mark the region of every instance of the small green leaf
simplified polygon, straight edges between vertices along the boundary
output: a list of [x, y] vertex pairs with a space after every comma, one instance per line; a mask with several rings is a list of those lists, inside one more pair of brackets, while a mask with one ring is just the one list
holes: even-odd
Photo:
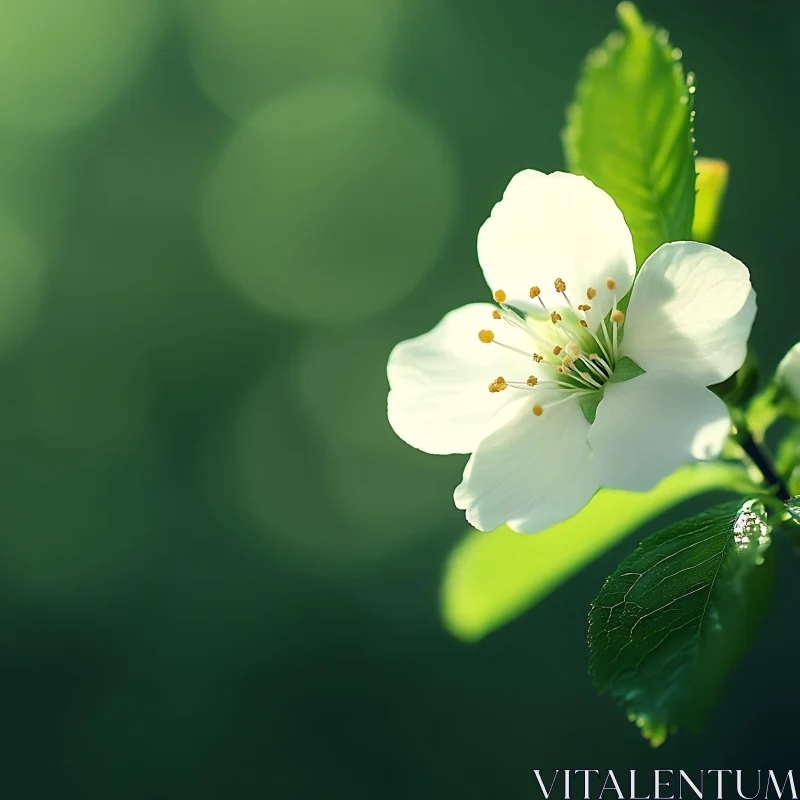
[[763, 566], [771, 538], [764, 507], [756, 501], [735, 501], [719, 505], [696, 517], [679, 522], [644, 540], [607, 580], [590, 611], [589, 641], [591, 650], [590, 670], [599, 689], [612, 694], [655, 747], [681, 726], [698, 731], [719, 694], [723, 680], [748, 645], [766, 610], [774, 575], [770, 566]]
[[576, 515], [540, 533], [532, 535], [518, 534], [504, 526], [490, 533], [471, 530], [454, 549], [446, 564], [441, 596], [443, 623], [453, 635], [465, 641], [476, 641], [525, 612], [589, 562], [610, 548], [631, 531], [658, 514], [690, 497], [715, 490], [745, 493], [754, 489], [743, 468], [719, 462], [684, 466], [647, 493], [601, 489], [586, 507]]
[[695, 209], [693, 222], [692, 237], [695, 241], [709, 243], [713, 242], [728, 182], [729, 168], [724, 160], [705, 158], [696, 158], [696, 165], [697, 172]]
[[646, 372], [628, 356], [623, 356], [617, 363], [612, 374], [609, 379], [608, 383], [619, 383], [627, 381], [637, 377]]
[[796, 496], [788, 500], [785, 505], [788, 512], [796, 522], [800, 523], [800, 496]]
[[586, 60], [563, 136], [568, 168], [572, 172], [584, 175], [610, 194], [622, 211], [632, 233], [638, 266], [663, 243], [691, 239], [695, 202], [695, 170], [693, 132], [693, 75], [685, 77], [679, 60], [681, 52], [670, 44], [666, 32], [644, 23], [633, 3], [623, 1], [616, 10], [625, 33], [613, 33]]
[[758, 390], [759, 384], [759, 367], [757, 357], [752, 349], [748, 348], [745, 360], [740, 369], [723, 382], [709, 386], [708, 388], [730, 406], [743, 406], [751, 401]]
[[603, 389], [581, 396], [579, 402], [582, 411], [587, 421], [592, 425], [596, 419], [597, 409], [599, 404], [603, 396]]

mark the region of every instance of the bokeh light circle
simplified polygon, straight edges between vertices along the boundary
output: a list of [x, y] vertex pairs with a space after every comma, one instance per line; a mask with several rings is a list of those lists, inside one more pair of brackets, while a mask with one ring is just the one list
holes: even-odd
[[236, 119], [246, 118], [278, 92], [322, 79], [381, 81], [388, 65], [392, 37], [397, 28], [399, 2], [395, 0], [305, 0], [270, 0], [263, 2], [248, 0], [184, 0], [183, 7], [191, 44], [193, 65], [197, 81], [203, 90], [218, 106]]
[[0, 124], [19, 129], [45, 131], [68, 128], [82, 123], [97, 113], [132, 80], [145, 64], [161, 28], [162, 0], [8, 0], [0, 5]]
[[454, 216], [457, 196], [457, 170], [449, 146], [428, 122], [398, 101], [367, 87], [329, 86], [310, 87], [288, 95], [264, 108], [235, 134], [209, 178], [203, 205], [203, 223], [217, 269], [259, 306], [275, 314], [299, 320], [340, 323], [365, 319], [395, 304], [411, 291], [436, 261]]

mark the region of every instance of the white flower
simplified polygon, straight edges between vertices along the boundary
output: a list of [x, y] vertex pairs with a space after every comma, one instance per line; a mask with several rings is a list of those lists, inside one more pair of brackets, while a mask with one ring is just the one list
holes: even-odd
[[526, 170], [516, 175], [478, 234], [478, 258], [497, 305], [478, 303], [450, 311], [432, 331], [396, 346], [389, 358], [388, 418], [397, 434], [414, 447], [435, 454], [472, 453], [454, 499], [474, 527], [489, 531], [505, 523], [518, 532], [536, 532], [578, 512], [601, 486], [646, 491], [687, 460], [716, 458], [731, 427], [727, 406], [706, 387], [725, 380], [742, 365], [757, 304], [747, 268], [735, 258], [709, 245], [683, 241], [664, 245], [647, 259], [637, 277], [632, 239], [620, 210], [608, 195], [582, 176]]
[[779, 364], [776, 373], [777, 378], [788, 390], [790, 394], [795, 401], [800, 401], [800, 342], [789, 350]]

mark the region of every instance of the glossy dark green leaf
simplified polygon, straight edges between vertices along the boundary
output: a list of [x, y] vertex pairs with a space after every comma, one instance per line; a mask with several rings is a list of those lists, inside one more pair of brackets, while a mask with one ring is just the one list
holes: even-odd
[[616, 10], [624, 31], [614, 33], [587, 57], [563, 137], [569, 170], [586, 176], [611, 195], [622, 211], [632, 233], [638, 266], [663, 243], [691, 239], [695, 204], [695, 167], [693, 133], [693, 75], [685, 78], [680, 62], [680, 51], [671, 45], [666, 32], [644, 23], [633, 3], [622, 2]]
[[681, 726], [697, 731], [703, 724], [720, 691], [724, 679], [750, 641], [766, 609], [773, 578], [769, 548], [770, 532], [763, 506], [755, 501], [737, 501], [721, 504], [704, 513], [671, 526], [644, 540], [610, 577], [593, 604], [590, 614], [589, 640], [591, 651], [590, 671], [600, 691], [612, 694], [655, 747]]
[[785, 505], [788, 512], [791, 516], [796, 522], [800, 523], [800, 496], [795, 496], [790, 499]]

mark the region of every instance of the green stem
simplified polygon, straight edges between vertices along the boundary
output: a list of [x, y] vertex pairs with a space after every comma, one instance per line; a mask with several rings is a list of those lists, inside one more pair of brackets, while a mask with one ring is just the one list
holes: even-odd
[[746, 426], [738, 429], [737, 438], [743, 449], [762, 474], [766, 483], [776, 490], [776, 496], [783, 501], [789, 500], [791, 495], [785, 482], [775, 469], [770, 455], [762, 445], [758, 443]]

